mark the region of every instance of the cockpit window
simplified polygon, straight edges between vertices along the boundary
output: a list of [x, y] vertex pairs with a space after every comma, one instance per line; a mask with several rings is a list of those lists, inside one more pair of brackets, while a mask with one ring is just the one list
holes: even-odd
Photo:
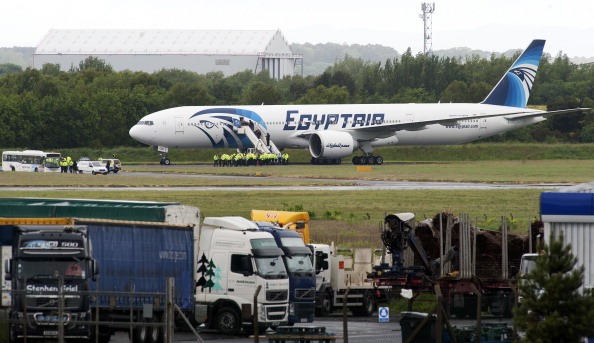
[[140, 121], [136, 124], [139, 125], [145, 125], [150, 126], [154, 125], [154, 122], [152, 121]]

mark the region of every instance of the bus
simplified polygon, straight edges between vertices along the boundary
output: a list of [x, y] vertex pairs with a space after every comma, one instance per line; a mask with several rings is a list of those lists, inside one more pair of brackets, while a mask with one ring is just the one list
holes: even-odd
[[50, 152], [45, 152], [37, 150], [27, 150], [23, 151], [4, 151], [2, 154], [2, 171], [16, 171], [39, 172], [60, 172], [60, 166], [59, 162], [61, 157], [60, 153]]

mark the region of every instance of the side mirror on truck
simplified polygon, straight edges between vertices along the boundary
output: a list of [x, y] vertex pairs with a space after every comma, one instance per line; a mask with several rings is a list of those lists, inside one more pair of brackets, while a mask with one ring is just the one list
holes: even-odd
[[98, 264], [96, 260], [92, 260], [90, 261], [91, 273], [92, 273], [91, 278], [93, 281], [97, 281], [97, 277], [99, 273], [99, 269]]

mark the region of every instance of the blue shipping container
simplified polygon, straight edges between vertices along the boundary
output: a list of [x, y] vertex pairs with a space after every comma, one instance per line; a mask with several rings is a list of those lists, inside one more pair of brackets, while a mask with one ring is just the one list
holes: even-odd
[[[99, 271], [99, 277], [97, 281], [91, 283], [91, 290], [99, 290], [99, 307], [110, 307], [110, 296], [101, 292], [135, 292], [166, 293], [166, 278], [171, 277], [175, 278], [175, 303], [183, 310], [191, 309], [193, 298], [194, 285], [193, 280], [193, 229], [189, 227], [153, 226], [130, 226], [115, 224], [103, 224], [87, 223], [87, 227], [93, 250], [93, 256], [98, 261]], [[132, 308], [142, 308], [143, 304], [155, 304], [155, 295], [134, 296]], [[130, 297], [123, 295], [115, 296], [115, 308], [130, 309]], [[161, 296], [158, 301], [161, 307], [166, 306], [165, 297]]]

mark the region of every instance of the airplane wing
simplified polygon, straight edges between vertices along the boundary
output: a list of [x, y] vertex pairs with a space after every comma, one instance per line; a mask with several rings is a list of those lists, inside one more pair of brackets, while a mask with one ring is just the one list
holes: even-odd
[[546, 111], [538, 113], [528, 113], [512, 115], [504, 116], [505, 119], [512, 121], [524, 119], [528, 118], [558, 114], [574, 113], [591, 110], [590, 108], [576, 108], [572, 109], [568, 109], [551, 111]]
[[[428, 120], [415, 120], [415, 121], [376, 125], [361, 127], [351, 128], [347, 130], [353, 137], [359, 141], [366, 141], [393, 136], [397, 131], [420, 131], [426, 129], [428, 125], [434, 125], [436, 124], [446, 126], [458, 125], [462, 121], [470, 119], [481, 119], [495, 117], [502, 117], [511, 121], [557, 114], [575, 113], [590, 110], [590, 108], [576, 108], [553, 111], [537, 111], [533, 110], [514, 112], [491, 114], [460, 117], [444, 118]], [[305, 138], [316, 132], [315, 130], [301, 131], [295, 136]]]

